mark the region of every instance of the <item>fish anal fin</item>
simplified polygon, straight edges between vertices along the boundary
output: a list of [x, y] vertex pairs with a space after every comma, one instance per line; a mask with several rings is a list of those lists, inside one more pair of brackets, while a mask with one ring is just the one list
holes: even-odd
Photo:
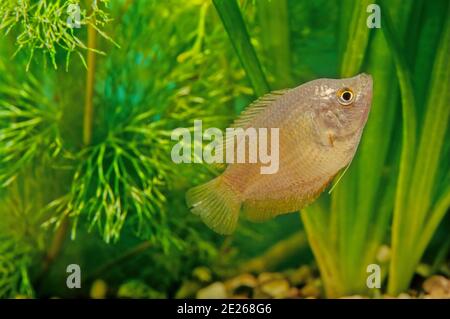
[[241, 205], [241, 201], [238, 194], [232, 190], [230, 186], [224, 182], [222, 177], [220, 176], [202, 185], [190, 189], [186, 194], [186, 199], [188, 207], [191, 209], [191, 212], [199, 216], [208, 227], [221, 234], [231, 234], [236, 228], [239, 216]]

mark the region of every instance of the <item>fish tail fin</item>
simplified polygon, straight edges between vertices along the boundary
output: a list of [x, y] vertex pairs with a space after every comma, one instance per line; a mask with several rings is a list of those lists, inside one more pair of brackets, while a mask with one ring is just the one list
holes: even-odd
[[220, 176], [202, 185], [190, 189], [186, 194], [186, 198], [187, 204], [193, 213], [200, 216], [200, 217], [206, 225], [218, 233], [223, 234], [231, 234], [236, 228], [241, 206], [241, 201], [237, 193], [232, 190], [223, 180]]

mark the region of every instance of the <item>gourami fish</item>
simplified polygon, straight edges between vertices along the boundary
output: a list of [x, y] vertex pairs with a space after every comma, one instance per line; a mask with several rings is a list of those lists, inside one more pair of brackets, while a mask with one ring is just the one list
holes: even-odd
[[361, 74], [351, 78], [337, 79], [319, 79], [308, 82], [295, 88], [268, 94], [249, 105], [235, 122], [233, 127], [248, 128], [279, 128], [279, 169], [275, 174], [265, 175], [260, 172], [261, 163], [231, 163], [220, 176], [202, 185], [190, 189], [186, 195], [187, 203], [193, 213], [198, 215], [211, 228], [220, 234], [230, 234], [235, 230], [240, 213], [253, 222], [261, 222], [281, 214], [298, 211], [315, 200], [340, 170], [350, 164], [354, 156], [371, 107], [372, 93], [372, 79], [370, 75]]

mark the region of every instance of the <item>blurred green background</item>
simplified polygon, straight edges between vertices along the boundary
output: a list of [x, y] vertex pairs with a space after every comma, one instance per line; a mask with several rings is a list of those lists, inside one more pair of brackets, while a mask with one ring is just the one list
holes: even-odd
[[[287, 279], [292, 289], [280, 294], [245, 292], [246, 297], [339, 297], [357, 294], [377, 297], [386, 294], [393, 296], [412, 289], [421, 290], [420, 282], [435, 274], [449, 277], [450, 223], [449, 117], [450, 109], [450, 1], [285, 0], [101, 1], [93, 7], [91, 1], [63, 0], [7, 0], [0, 3], [0, 149], [0, 297], [108, 297], [165, 298], [199, 297], [199, 290], [215, 282], [225, 282], [226, 296], [243, 295], [230, 288], [232, 278], [240, 278], [239, 287], [260, 285], [263, 276], [282, 286]], [[374, 81], [373, 106], [355, 160], [335, 189], [301, 212], [286, 215], [260, 225], [242, 221], [235, 235], [225, 237], [215, 234], [190, 213], [184, 202], [185, 190], [208, 180], [219, 173], [216, 168], [198, 164], [175, 165], [170, 158], [170, 133], [176, 127], [192, 127], [194, 119], [203, 119], [203, 126], [226, 128], [251, 101], [272, 90], [296, 86], [312, 79], [348, 77], [362, 72], [372, 74]], [[68, 289], [66, 283], [68, 264], [79, 264], [82, 272], [82, 289]], [[368, 264], [381, 265], [382, 288], [370, 290], [366, 284]], [[375, 2], [381, 11], [381, 28], [369, 29], [366, 23], [372, 12], [366, 8]], [[80, 7], [80, 28], [70, 28], [66, 25], [75, 4]]]

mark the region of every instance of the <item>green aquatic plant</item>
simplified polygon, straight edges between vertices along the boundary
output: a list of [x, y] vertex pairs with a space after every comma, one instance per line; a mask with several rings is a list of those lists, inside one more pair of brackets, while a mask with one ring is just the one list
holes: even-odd
[[[399, 177], [395, 201], [394, 218], [392, 229], [392, 259], [390, 267], [388, 293], [395, 295], [407, 289], [417, 266], [425, 251], [434, 233], [450, 207], [450, 193], [448, 171], [442, 168], [442, 163], [448, 155], [448, 149], [445, 145], [448, 141], [448, 124], [450, 113], [449, 103], [450, 75], [450, 65], [448, 59], [450, 52], [450, 23], [448, 17], [449, 12], [447, 7], [447, 18], [442, 22], [443, 26], [432, 69], [427, 99], [423, 99], [425, 108], [420, 117], [414, 104], [414, 94], [411, 81], [411, 72], [408, 68], [404, 54], [395, 30], [388, 14], [385, 20], [385, 33], [396, 61], [398, 75], [402, 92], [403, 135]], [[418, 136], [416, 123], [420, 123], [422, 128]], [[388, 10], [384, 4], [384, 12]]]
[[[343, 70], [349, 67], [354, 69], [349, 74], [357, 72], [361, 65], [361, 57], [368, 56], [367, 69], [374, 77], [375, 85], [372, 112], [360, 146], [360, 151], [351, 168], [341, 183], [332, 194], [329, 224], [332, 232], [320, 228], [327, 224], [327, 217], [320, 219], [325, 213], [320, 211], [320, 205], [314, 205], [302, 215], [312, 243], [323, 273], [330, 275], [324, 277], [328, 295], [333, 296], [355, 293], [365, 293], [369, 291], [365, 281], [367, 277], [366, 269], [369, 264], [374, 263], [380, 264], [385, 277], [389, 267], [389, 293], [395, 295], [406, 290], [423, 253], [435, 230], [448, 207], [448, 203], [443, 202], [445, 198], [441, 199], [439, 211], [430, 220], [427, 228], [411, 229], [405, 221], [424, 220], [428, 205], [414, 215], [414, 207], [418, 207], [421, 195], [429, 196], [436, 191], [436, 178], [427, 184], [417, 180], [413, 187], [420, 185], [422, 193], [415, 194], [406, 199], [411, 184], [412, 168], [418, 157], [429, 158], [430, 154], [436, 154], [432, 165], [420, 168], [415, 174], [422, 176], [435, 176], [439, 163], [440, 150], [446, 129], [444, 123], [448, 123], [448, 113], [440, 114], [442, 126], [437, 126], [438, 134], [432, 142], [428, 135], [430, 131], [437, 133], [434, 129], [422, 127], [422, 141], [431, 149], [416, 151], [417, 122], [426, 126], [426, 122], [415, 115], [417, 97], [413, 89], [412, 73], [407, 64], [408, 59], [400, 48], [402, 44], [401, 37], [408, 23], [414, 23], [413, 18], [422, 8], [419, 4], [406, 9], [411, 20], [402, 20], [399, 15], [399, 4], [391, 2], [389, 7], [383, 5], [382, 36], [378, 30], [373, 38], [370, 51], [366, 53], [364, 49], [367, 36], [359, 36], [360, 31], [348, 41], [360, 53], [343, 52]], [[395, 114], [393, 110], [398, 104], [397, 95], [401, 96], [403, 137], [401, 143], [390, 144], [389, 136], [396, 136], [392, 126]], [[394, 211], [391, 259], [389, 266], [389, 255], [379, 253], [381, 245], [390, 243], [385, 239], [392, 211]], [[397, 72], [398, 85], [400, 93], [396, 93], [397, 84], [392, 82], [394, 65]], [[333, 256], [333, 252], [328, 249], [338, 242], [338, 255]], [[396, 31], [392, 26], [390, 14], [396, 15]], [[428, 105], [426, 111], [435, 115], [436, 109]], [[410, 246], [404, 241], [415, 237]], [[395, 148], [402, 148], [400, 158]], [[448, 66], [440, 65], [441, 70], [448, 70]], [[368, 29], [360, 26], [359, 30], [364, 30], [368, 33]], [[446, 87], [446, 80], [438, 84]], [[396, 161], [401, 161], [397, 170]], [[440, 86], [441, 93], [447, 91]], [[366, 23], [363, 19], [359, 18], [360, 23]], [[434, 87], [429, 93], [432, 97]], [[322, 240], [330, 235], [328, 241]], [[407, 200], [411, 206], [405, 206]], [[390, 156], [386, 151], [392, 150]], [[339, 235], [333, 238], [336, 231]], [[406, 12], [403, 5], [402, 12]], [[382, 172], [389, 172], [388, 176]]]
[[[0, 297], [74, 297], [74, 293], [89, 296], [89, 285], [101, 277], [108, 289], [126, 297], [186, 296], [185, 287], [195, 286], [195, 267], [211, 268], [213, 278], [235, 272], [234, 268], [249, 271], [275, 270], [289, 254], [293, 267], [312, 258], [304, 243], [308, 237], [327, 296], [379, 293], [366, 287], [368, 264], [380, 264], [383, 280], [387, 278], [387, 293], [394, 295], [407, 289], [418, 263], [431, 256], [434, 272], [448, 253], [448, 224], [440, 223], [449, 208], [448, 118], [449, 44], [448, 1], [382, 2], [381, 29], [366, 28], [368, 1], [213, 0], [179, 1], [99, 1], [96, 9], [88, 1], [64, 0], [7, 0], [0, 3], [0, 31], [6, 33], [0, 46]], [[321, 77], [347, 77], [362, 72], [370, 73], [374, 79], [373, 105], [356, 158], [330, 194], [324, 193], [317, 202], [300, 213], [304, 228], [283, 242], [288, 231], [296, 231], [301, 219], [291, 214], [267, 223], [250, 226], [243, 223], [235, 236], [224, 239], [207, 229], [185, 206], [185, 190], [210, 178], [216, 170], [202, 165], [175, 165], [170, 158], [172, 129], [182, 126], [192, 129], [193, 119], [202, 119], [205, 126], [225, 128], [250, 101], [272, 89], [280, 89]], [[75, 292], [65, 288], [66, 265], [78, 262], [83, 272], [83, 291]], [[69, 4], [81, 4], [81, 28], [66, 28]], [[234, 261], [252, 258], [246, 268], [235, 267]], [[37, 52], [42, 52], [50, 67], [39, 63]], [[439, 236], [428, 246], [439, 224]], [[265, 257], [258, 253], [273, 244]], [[302, 256], [294, 254], [300, 244]], [[68, 59], [75, 52], [79, 59]], [[54, 67], [66, 64], [66, 70]]]
[[86, 65], [82, 50], [90, 50], [101, 54], [105, 53], [93, 48], [89, 48], [80, 38], [77, 30], [87, 25], [95, 29], [97, 33], [114, 43], [108, 35], [101, 30], [111, 19], [103, 8], [108, 5], [109, 0], [102, 0], [93, 2], [87, 1], [83, 3], [79, 0], [4, 0], [0, 5], [0, 30], [7, 34], [11, 33], [15, 35], [17, 48], [15, 54], [22, 50], [26, 50], [28, 56], [27, 71], [36, 51], [41, 51], [44, 56], [48, 55], [53, 66], [57, 68], [56, 56], [59, 50], [66, 51], [66, 68], [68, 68], [71, 54], [76, 53], [82, 61]]
[[[37, 58], [18, 53], [12, 65], [5, 62], [21, 46], [10, 37], [0, 43], [0, 149], [2, 153], [0, 175], [3, 186], [0, 190], [0, 214], [12, 218], [11, 225], [33, 225], [24, 236], [18, 236], [19, 229], [12, 227], [0, 237], [0, 245], [17, 251], [4, 254], [1, 264], [6, 267], [0, 279], [0, 297], [13, 297], [17, 295], [40, 296], [69, 293], [57, 284], [49, 290], [47, 284], [57, 278], [57, 282], [64, 282], [66, 260], [77, 260], [82, 267], [88, 267], [88, 284], [96, 276], [130, 266], [153, 286], [168, 289], [188, 275], [197, 263], [210, 261], [218, 253], [214, 243], [220, 238], [209, 232], [199, 232], [203, 225], [187, 210], [183, 199], [186, 185], [210, 174], [205, 167], [178, 167], [170, 160], [171, 132], [175, 127], [191, 127], [195, 118], [203, 118], [205, 125], [223, 126], [237, 106], [245, 102], [250, 90], [244, 80], [244, 74], [237, 60], [223, 40], [226, 35], [212, 6], [205, 2], [180, 4], [176, 1], [161, 3], [153, 1], [147, 3], [124, 1], [111, 3], [110, 12], [116, 21], [104, 25], [104, 31], [114, 36], [121, 48], [96, 38], [99, 32], [93, 24], [82, 25], [79, 37], [94, 49], [79, 52], [87, 55], [85, 69], [83, 61], [71, 61], [69, 71], [48, 69], [32, 62]], [[26, 206], [27, 214], [11, 214], [18, 201]], [[15, 196], [15, 190], [20, 185], [31, 191]], [[148, 272], [163, 272], [170, 275], [149, 277]], [[94, 242], [99, 248], [95, 254], [89, 248]], [[54, 57], [58, 65], [60, 55], [56, 49]], [[143, 271], [139, 259], [149, 265]], [[214, 26], [205, 34], [205, 27], [210, 24]], [[97, 55], [97, 51], [108, 51], [107, 55]], [[37, 51], [40, 43], [30, 43]], [[96, 238], [97, 233], [104, 242], [100, 244]], [[115, 242], [115, 250], [106, 245]], [[79, 99], [85, 96], [84, 108]], [[0, 226], [7, 226], [3, 217]], [[237, 97], [245, 101], [236, 104]], [[223, 104], [230, 104], [229, 108], [224, 110]], [[23, 262], [14, 256], [24, 256]], [[39, 196], [37, 201], [30, 194]], [[88, 260], [96, 260], [91, 266]], [[91, 267], [105, 270], [99, 272]]]
[[238, 5], [236, 1], [214, 0], [213, 2], [220, 16], [226, 30], [240, 60], [255, 91], [256, 95], [261, 96], [270, 91], [265, 75], [262, 70], [254, 49], [252, 45], [243, 19]]
[[[441, 187], [444, 170], [437, 174], [445, 157], [441, 153], [449, 114], [444, 112], [437, 114], [431, 104], [418, 107], [416, 100], [425, 101], [424, 94], [432, 96], [439, 90], [441, 99], [433, 98], [432, 103], [448, 103], [447, 91], [448, 77], [444, 80], [449, 68], [443, 63], [442, 56], [448, 55], [447, 46], [439, 50], [434, 73], [440, 82], [428, 92], [421, 87], [422, 96], [414, 92], [414, 86], [431, 71], [416, 63], [422, 72], [415, 75], [413, 82], [409, 62], [415, 59], [414, 51], [424, 61], [422, 53], [426, 48], [411, 46], [408, 42], [409, 56], [399, 49], [405, 37], [417, 37], [420, 27], [415, 27], [407, 34], [405, 30], [417, 24], [415, 20], [422, 13], [424, 2], [406, 5], [397, 1], [389, 3], [389, 8], [383, 7], [381, 29], [370, 30], [366, 25], [368, 14], [366, 10], [371, 1], [348, 1], [339, 6], [338, 15], [343, 18], [339, 20], [340, 76], [345, 77], [352, 76], [362, 71], [372, 74], [374, 80], [373, 107], [356, 156], [348, 170], [329, 196], [323, 195], [319, 201], [302, 211], [301, 216], [324, 283], [326, 294], [330, 297], [371, 292], [366, 283], [368, 266], [375, 263], [381, 266], [382, 278], [386, 278], [389, 269], [389, 293], [396, 294], [405, 290], [430, 239], [448, 207], [447, 191]], [[416, 203], [417, 193], [405, 198], [410, 180], [405, 178], [412, 176], [412, 168], [418, 159], [415, 188], [425, 196], [423, 204]], [[446, 4], [441, 2], [429, 7], [419, 23], [426, 23], [433, 12], [441, 17], [446, 15]], [[233, 43], [249, 40], [234, 35], [244, 32], [239, 24], [235, 24], [232, 32], [227, 29]], [[417, 153], [415, 142], [417, 127], [421, 126], [423, 148]], [[425, 227], [420, 227], [434, 199], [436, 213], [430, 212]], [[394, 217], [391, 251], [388, 231], [393, 211]], [[436, 129], [431, 128], [431, 115], [441, 117]], [[249, 78], [261, 76], [249, 69], [245, 68]], [[237, 15], [235, 7], [232, 12], [221, 12], [221, 16]], [[394, 31], [389, 19], [391, 15], [395, 17], [396, 25]], [[236, 49], [236, 54], [242, 57], [251, 55]], [[402, 122], [402, 139], [396, 128]], [[412, 225], [401, 223], [406, 217]], [[418, 119], [414, 112], [421, 112], [422, 118]], [[441, 24], [434, 27], [440, 29], [444, 21], [437, 19]], [[244, 48], [251, 44], [239, 44]], [[442, 197], [435, 198], [443, 190]], [[410, 203], [403, 207], [405, 199]], [[444, 34], [443, 43], [448, 43]], [[429, 157], [430, 152], [436, 155]], [[416, 225], [412, 229], [407, 226]], [[417, 215], [409, 216], [412, 212]]]
[[[329, 296], [337, 296], [355, 293], [369, 293], [366, 283], [368, 265], [375, 263], [380, 265], [385, 277], [388, 259], [381, 253], [386, 242], [387, 230], [392, 212], [393, 201], [396, 179], [396, 152], [388, 153], [390, 149], [395, 150], [395, 139], [389, 138], [394, 134], [393, 127], [395, 123], [398, 91], [392, 55], [386, 43], [384, 35], [375, 29], [372, 39], [369, 43], [370, 29], [366, 27], [367, 14], [365, 9], [370, 2], [360, 3], [349, 2], [340, 10], [353, 12], [348, 24], [348, 29], [340, 38], [348, 44], [342, 48], [341, 75], [346, 77], [364, 70], [373, 75], [374, 87], [372, 109], [356, 156], [349, 170], [331, 194], [331, 201], [314, 204], [303, 212], [302, 217], [313, 246], [316, 246], [315, 252], [323, 261], [320, 266], [324, 277], [325, 287]], [[392, 6], [399, 5], [393, 2]]]
[[20, 295], [25, 296], [33, 296], [33, 290], [28, 273], [28, 269], [30, 262], [30, 251], [21, 251], [13, 246], [16, 244], [10, 240], [5, 240], [4, 238], [0, 240], [0, 296]]

